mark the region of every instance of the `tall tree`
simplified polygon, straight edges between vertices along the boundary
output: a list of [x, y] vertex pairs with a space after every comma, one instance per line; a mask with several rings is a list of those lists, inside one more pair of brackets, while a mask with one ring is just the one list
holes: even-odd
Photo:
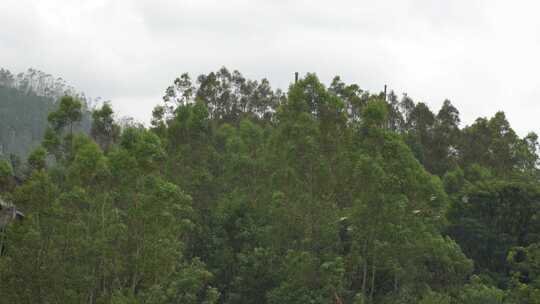
[[95, 109], [92, 113], [92, 126], [90, 132], [91, 135], [94, 139], [101, 147], [104, 151], [108, 151], [112, 144], [118, 140], [120, 133], [120, 127], [114, 122], [113, 111], [112, 106], [108, 103], [104, 103], [100, 109]]

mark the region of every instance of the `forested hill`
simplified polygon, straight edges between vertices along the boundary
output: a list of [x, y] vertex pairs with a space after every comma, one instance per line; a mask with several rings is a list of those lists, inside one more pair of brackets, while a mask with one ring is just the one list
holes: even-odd
[[54, 103], [52, 99], [42, 97], [32, 94], [25, 94], [16, 88], [4, 87], [0, 87], [0, 154], [7, 156], [13, 154], [26, 157], [28, 153], [39, 145], [43, 137], [44, 130], [47, 125], [47, 114], [54, 109]]
[[[31, 151], [40, 145], [47, 125], [47, 117], [49, 113], [57, 108], [57, 102], [60, 97], [66, 94], [84, 97], [77, 93], [60, 78], [56, 78], [37, 70], [32, 69], [14, 76], [9, 70], [0, 69], [0, 157], [9, 158], [26, 158]], [[89, 110], [83, 109], [85, 114], [78, 127], [82, 130], [88, 131], [90, 127]]]
[[224, 69], [192, 79], [184, 73], [165, 91], [164, 102], [153, 110], [151, 126], [134, 125], [119, 128], [109, 103], [93, 111], [90, 136], [70, 130], [80, 117], [80, 103], [73, 97], [60, 98], [59, 108], [50, 114], [43, 144], [29, 155], [25, 180], [17, 186], [8, 162], [0, 162], [0, 195], [24, 213], [25, 220], [9, 224], [1, 237], [5, 250], [0, 259], [0, 303], [248, 303], [252, 304], [359, 303], [461, 304], [540, 303], [540, 192], [537, 136], [532, 133], [522, 138], [513, 131], [502, 111], [490, 118], [479, 118], [471, 126], [460, 127], [459, 112], [448, 100], [436, 112], [404, 95], [365, 92], [357, 85], [344, 83], [337, 77], [326, 87], [311, 73], [290, 86], [287, 92], [272, 89], [267, 80], [254, 81]]

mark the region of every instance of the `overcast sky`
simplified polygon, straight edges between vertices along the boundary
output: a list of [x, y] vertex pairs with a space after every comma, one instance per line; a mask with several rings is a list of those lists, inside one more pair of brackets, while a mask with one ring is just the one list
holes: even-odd
[[185, 72], [195, 75], [215, 70], [223, 66], [240, 71], [249, 78], [268, 78], [274, 87], [287, 88], [295, 72], [315, 72], [327, 85], [334, 75], [340, 75], [347, 82], [353, 82], [370, 91], [380, 91], [386, 83], [399, 94], [405, 92], [416, 101], [427, 102], [436, 112], [446, 97], [460, 109], [463, 125], [471, 124], [477, 116], [491, 116], [498, 110], [504, 110], [513, 127], [522, 135], [529, 131], [539, 132], [540, 98], [540, 3], [536, 1], [460, 1], [416, 0], [404, 1], [358, 0], [344, 1], [248, 0], [242, 1], [174, 0], [0, 0], [0, 65], [16, 73], [33, 67], [63, 78], [88, 95], [112, 100], [116, 111], [147, 122], [153, 107], [160, 102], [163, 91], [175, 77]]

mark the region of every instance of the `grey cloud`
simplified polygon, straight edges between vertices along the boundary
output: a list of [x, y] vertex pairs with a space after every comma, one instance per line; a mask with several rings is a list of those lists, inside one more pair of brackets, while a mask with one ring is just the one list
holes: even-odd
[[268, 78], [274, 86], [286, 89], [295, 71], [316, 73], [327, 83], [338, 73], [345, 81], [357, 83], [366, 90], [377, 91], [387, 84], [399, 93], [406, 92], [416, 100], [426, 102], [436, 110], [445, 98], [451, 99], [461, 111], [465, 123], [471, 123], [476, 117], [493, 115], [497, 110], [505, 110], [513, 126], [522, 134], [530, 130], [540, 131], [534, 119], [540, 112], [540, 105], [536, 102], [540, 85], [536, 76], [540, 63], [540, 22], [535, 16], [540, 5], [532, 1], [522, 1], [519, 5], [503, 1], [433, 1], [429, 0], [381, 1], [234, 0], [230, 1], [188, 0], [175, 1], [159, 0], [41, 0], [2, 0], [0, 7], [0, 64], [18, 72], [31, 66], [65, 78], [89, 95], [111, 99], [121, 113], [147, 121], [153, 105], [159, 102], [164, 89], [179, 73], [186, 72], [195, 75], [217, 69], [222, 66], [239, 70], [251, 78]]

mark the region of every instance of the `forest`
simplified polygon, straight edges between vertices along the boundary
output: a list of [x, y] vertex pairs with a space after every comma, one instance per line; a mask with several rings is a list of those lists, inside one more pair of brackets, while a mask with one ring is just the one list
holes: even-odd
[[91, 124], [89, 103], [94, 102], [82, 93], [78, 92], [62, 78], [53, 76], [37, 69], [30, 68], [26, 72], [15, 74], [5, 68], [0, 68], [0, 157], [8, 158], [12, 162], [19, 164], [28, 156], [29, 152], [38, 147], [41, 143], [47, 124], [47, 115], [56, 108], [58, 100], [65, 95], [73, 96], [81, 101], [82, 119], [76, 127], [77, 131], [88, 132]]
[[[447, 99], [437, 112], [405, 95], [389, 92], [371, 93], [336, 77], [326, 86], [311, 72], [292, 83], [286, 91], [272, 88], [268, 80], [249, 80], [237, 71], [223, 69], [193, 78], [183, 73], [164, 92], [163, 101], [153, 109], [151, 124], [119, 124], [110, 102], [93, 107], [88, 129], [82, 128], [86, 107], [79, 95], [54, 96], [54, 107], [45, 109], [42, 141], [19, 163], [5, 156], [0, 162], [0, 200], [22, 212], [25, 219], [12, 221], [0, 231], [0, 303], [87, 303], [92, 304], [183, 303], [303, 304], [307, 303], [364, 304], [403, 303], [438, 304], [540, 304], [540, 182], [537, 134], [531, 133], [521, 137], [511, 127], [503, 111], [461, 127], [459, 110]], [[18, 96], [36, 95], [0, 81], [0, 86]], [[0, 108], [5, 104], [0, 93]]]

